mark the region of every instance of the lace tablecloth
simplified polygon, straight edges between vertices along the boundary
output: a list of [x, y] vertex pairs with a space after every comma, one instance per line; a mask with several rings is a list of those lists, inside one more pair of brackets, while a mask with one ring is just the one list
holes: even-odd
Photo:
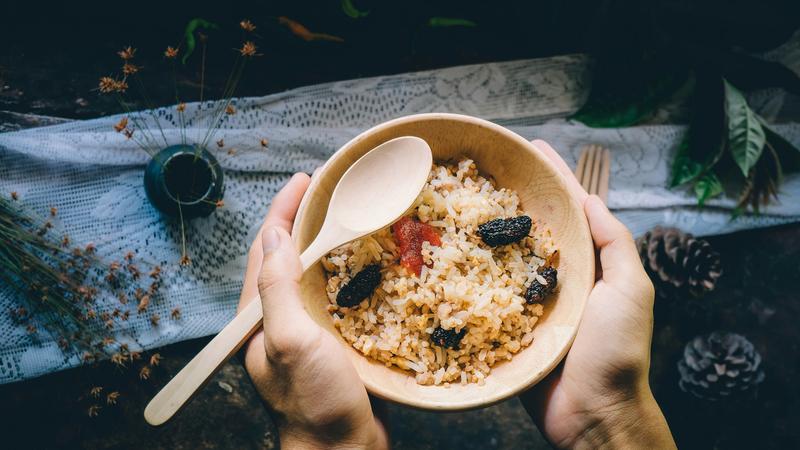
[[[684, 130], [681, 126], [659, 125], [599, 131], [562, 120], [579, 106], [586, 94], [587, 59], [577, 55], [552, 58], [477, 65], [330, 83], [257, 98], [235, 99], [236, 114], [227, 117], [217, 137], [238, 151], [234, 155], [212, 148], [226, 171], [225, 206], [207, 218], [194, 220], [188, 227], [188, 247], [194, 263], [183, 270], [168, 270], [163, 288], [150, 310], [165, 318], [176, 305], [183, 311], [180, 321], [164, 320], [154, 328], [146, 316], [133, 314], [124, 331], [134, 333], [143, 347], [150, 348], [215, 333], [232, 317], [239, 292], [248, 246], [273, 196], [294, 171], [312, 172], [346, 141], [375, 124], [404, 115], [433, 111], [469, 114], [503, 124], [526, 138], [541, 138], [550, 142], [573, 168], [582, 146], [594, 142], [611, 148], [613, 157], [609, 204], [636, 235], [657, 224], [675, 225], [699, 235], [710, 234], [796, 221], [800, 216], [800, 176], [789, 177], [784, 184], [781, 203], [767, 209], [764, 215], [730, 220], [731, 198], [714, 199], [704, 210], [697, 210], [693, 196], [665, 188], [672, 154]], [[180, 255], [180, 233], [177, 224], [161, 217], [146, 200], [142, 184], [142, 169], [149, 156], [112, 129], [119, 116], [0, 134], [0, 192], [17, 191], [33, 209], [45, 213], [52, 204], [58, 207], [60, 222], [75, 242], [95, 242], [102, 256], [114, 259], [129, 250], [136, 250], [141, 258], [176, 266]], [[19, 380], [78, 365], [78, 358], [64, 356], [55, 343], [45, 339], [34, 340], [6, 314], [0, 314], [0, 383]], [[207, 103], [187, 105], [188, 137], [200, 140], [214, 105]], [[174, 107], [155, 110], [169, 142], [178, 143], [180, 132], [175, 122]], [[778, 125], [776, 129], [792, 142], [800, 145], [800, 124]], [[8, 287], [0, 287], [0, 311], [6, 311], [16, 303]], [[270, 141], [267, 151], [259, 143], [263, 137]]]

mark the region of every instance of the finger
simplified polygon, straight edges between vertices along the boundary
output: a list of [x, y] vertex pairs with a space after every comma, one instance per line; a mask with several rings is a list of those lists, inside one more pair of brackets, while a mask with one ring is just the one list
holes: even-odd
[[254, 379], [257, 377], [263, 377], [267, 372], [267, 364], [264, 349], [264, 334], [263, 329], [259, 329], [249, 340], [245, 345], [244, 350], [244, 355], [243, 360], [248, 373], [254, 380], [254, 384], [259, 385], [259, 380]]
[[310, 320], [303, 307], [300, 297], [299, 281], [303, 271], [297, 250], [288, 232], [281, 227], [273, 226], [263, 230], [262, 236], [263, 258], [257, 283], [264, 313], [264, 327], [266, 344], [275, 337], [276, 333], [287, 331], [287, 326], [291, 324], [294, 329], [291, 333], [302, 333], [302, 326]]
[[289, 231], [292, 226], [298, 208], [304, 194], [310, 182], [309, 176], [300, 172], [291, 177], [288, 183], [278, 193], [274, 198], [264, 221], [249, 250], [247, 263], [243, 286], [237, 311], [242, 309], [258, 295], [257, 280], [263, 257], [263, 251], [261, 241], [261, 235], [265, 227], [277, 226]]
[[603, 280], [610, 283], [629, 283], [633, 277], [638, 277], [643, 274], [643, 270], [639, 254], [630, 232], [618, 219], [614, 217], [599, 197], [591, 194], [585, 203], [584, 208], [589, 224], [594, 242], [600, 253], [600, 263], [602, 268]]
[[303, 196], [310, 183], [310, 177], [304, 173], [296, 173], [290, 179], [284, 188], [282, 188], [274, 198], [262, 226], [262, 230], [271, 226], [278, 226], [289, 232], [293, 224], [294, 219]]
[[555, 150], [546, 142], [542, 140], [533, 140], [532, 143], [535, 146], [555, 165], [559, 172], [563, 175], [568, 188], [573, 197], [574, 197], [582, 206], [588, 197], [587, 193], [576, 179], [574, 174], [567, 164]]

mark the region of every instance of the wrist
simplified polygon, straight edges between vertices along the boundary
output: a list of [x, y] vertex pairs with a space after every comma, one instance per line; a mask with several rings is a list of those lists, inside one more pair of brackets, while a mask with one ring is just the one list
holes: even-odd
[[583, 430], [572, 443], [571, 448], [650, 448], [654, 449], [675, 448], [675, 444], [665, 419], [648, 386], [644, 386], [631, 395], [624, 399], [601, 408], [591, 410], [585, 414]]
[[335, 429], [328, 427], [306, 427], [295, 424], [286, 424], [278, 427], [278, 431], [281, 448], [306, 450], [327, 449], [355, 450], [360, 449], [388, 449], [388, 436], [384, 427], [377, 419], [373, 418], [365, 426], [355, 427], [345, 427], [350, 430], [342, 433], [341, 428]]

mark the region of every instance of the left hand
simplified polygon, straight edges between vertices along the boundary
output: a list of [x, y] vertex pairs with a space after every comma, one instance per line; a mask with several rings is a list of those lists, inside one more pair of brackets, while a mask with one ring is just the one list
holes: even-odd
[[388, 441], [385, 429], [373, 413], [367, 391], [340, 343], [330, 334], [318, 326], [307, 314], [299, 294], [299, 281], [303, 273], [297, 250], [289, 234], [300, 202], [311, 180], [304, 174], [296, 174], [275, 197], [265, 220], [249, 251], [248, 262], [239, 305], [239, 311], [251, 300], [261, 298], [264, 314], [264, 327], [250, 339], [245, 348], [245, 366], [259, 393], [275, 413], [282, 448], [388, 448]]
[[590, 196], [583, 190], [566, 164], [548, 144], [542, 141], [533, 142], [550, 159], [564, 176], [568, 188], [575, 200], [583, 206], [599, 259], [598, 278], [590, 294], [575, 339], [569, 352], [558, 368], [530, 390], [522, 394], [521, 400], [546, 438], [555, 446], [561, 448], [623, 448], [674, 449], [675, 444], [663, 415], [652, 394], [648, 380], [653, 316], [653, 287], [643, 268], [633, 239], [628, 229], [614, 217], [597, 196]]

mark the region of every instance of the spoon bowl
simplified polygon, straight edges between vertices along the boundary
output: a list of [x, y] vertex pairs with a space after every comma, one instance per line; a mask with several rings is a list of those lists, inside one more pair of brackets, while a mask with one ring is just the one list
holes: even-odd
[[334, 248], [378, 230], [393, 222], [412, 206], [427, 180], [432, 164], [432, 156], [430, 148], [426, 142], [418, 137], [404, 136], [387, 141], [371, 150], [352, 164], [342, 176], [331, 195], [324, 222], [313, 243], [307, 247], [301, 256], [304, 270]]
[[[304, 271], [316, 263], [319, 258], [339, 246], [373, 232], [392, 223], [411, 207], [426, 182], [432, 163], [431, 149], [423, 139], [407, 136], [392, 139], [377, 146], [359, 158], [339, 179], [330, 197], [324, 222], [313, 240], [299, 257]], [[152, 425], [160, 425], [169, 420], [262, 325], [263, 313], [260, 297], [251, 301], [149, 402], [144, 412], [145, 420]]]

